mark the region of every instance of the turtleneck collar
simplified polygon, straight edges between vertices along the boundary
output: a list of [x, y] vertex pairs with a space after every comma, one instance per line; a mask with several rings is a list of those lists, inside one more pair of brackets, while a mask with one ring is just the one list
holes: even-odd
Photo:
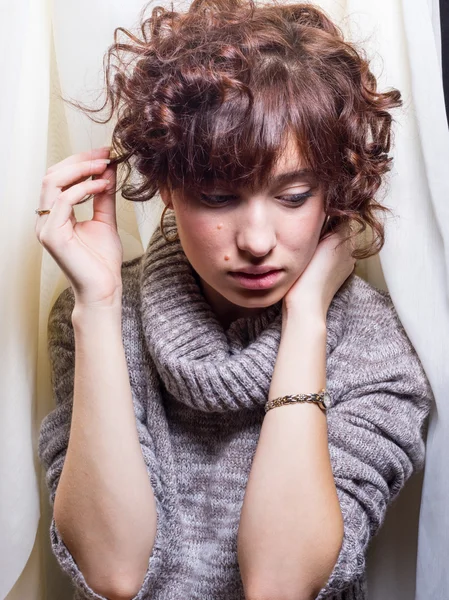
[[[158, 227], [154, 233], [142, 258], [140, 289], [140, 305], [143, 330], [147, 346], [165, 389], [179, 401], [195, 409], [211, 412], [221, 412], [246, 408], [263, 407], [267, 399], [280, 340], [282, 320], [282, 300], [254, 315], [242, 317], [234, 321], [225, 330], [204, 296], [196, 277], [196, 273], [186, 257], [179, 240], [167, 243]], [[331, 351], [336, 344], [343, 325], [343, 314], [347, 299], [346, 285], [336, 295], [327, 315], [327, 353]], [[176, 225], [173, 214], [165, 218], [164, 225], [169, 235]]]

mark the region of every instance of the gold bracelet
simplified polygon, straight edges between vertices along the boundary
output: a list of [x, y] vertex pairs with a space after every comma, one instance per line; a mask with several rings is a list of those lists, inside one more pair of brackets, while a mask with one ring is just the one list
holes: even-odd
[[299, 402], [305, 402], [316, 403], [324, 413], [330, 407], [331, 401], [330, 396], [326, 389], [324, 388], [318, 393], [288, 395], [269, 400], [265, 405], [265, 413], [270, 409], [284, 405]]

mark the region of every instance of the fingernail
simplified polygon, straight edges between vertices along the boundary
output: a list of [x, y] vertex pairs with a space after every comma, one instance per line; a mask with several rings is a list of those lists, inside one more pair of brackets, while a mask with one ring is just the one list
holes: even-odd
[[96, 161], [94, 161], [98, 164], [108, 164], [112, 161], [109, 159], [96, 159]]

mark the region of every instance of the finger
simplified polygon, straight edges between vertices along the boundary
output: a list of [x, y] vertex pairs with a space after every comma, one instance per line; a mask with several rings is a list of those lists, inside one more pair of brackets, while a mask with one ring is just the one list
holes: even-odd
[[91, 159], [86, 161], [78, 162], [66, 165], [55, 171], [45, 178], [49, 180], [49, 189], [61, 188], [65, 186], [71, 185], [83, 178], [87, 178], [93, 175], [97, 176], [103, 173], [111, 159], [99, 158], [101, 159]]
[[104, 223], [112, 227], [117, 231], [116, 206], [116, 172], [117, 166], [115, 165], [109, 168], [103, 173], [102, 178], [110, 180], [105, 188], [94, 196], [93, 205], [93, 216], [92, 220]]
[[355, 227], [353, 221], [348, 221], [340, 224], [336, 231], [336, 235], [339, 240], [344, 242], [344, 245], [348, 248], [353, 248], [355, 241]]
[[[75, 165], [69, 165], [60, 169], [65, 172], [63, 174], [66, 185], [58, 187], [56, 177], [57, 171], [46, 175], [43, 180], [40, 197], [39, 206], [41, 210], [53, 209], [59, 195], [69, 189], [81, 179], [79, 173], [84, 171], [85, 177], [81, 180], [84, 181], [91, 175], [97, 171], [99, 175], [106, 167], [105, 159], [101, 159], [87, 162], [89, 163], [80, 163], [80, 168]], [[43, 229], [49, 218], [49, 214], [41, 215], [37, 214], [35, 222], [35, 232], [39, 240]], [[72, 215], [72, 221], [76, 218]], [[93, 189], [97, 191], [98, 187]], [[72, 172], [71, 178], [69, 173]]]
[[105, 188], [109, 181], [98, 179], [96, 180], [89, 180], [72, 186], [65, 191], [60, 193], [55, 202], [42, 230], [42, 236], [45, 228], [47, 240], [55, 231], [62, 229], [70, 221], [73, 226], [73, 207], [86, 195], [99, 192]]
[[[69, 165], [75, 164], [81, 160], [83, 162], [95, 160], [99, 158], [106, 158], [110, 153], [111, 147], [98, 148], [93, 150], [72, 155], [49, 168], [46, 175], [43, 180], [39, 203], [39, 208], [44, 210], [52, 208], [55, 202], [56, 194], [66, 190], [69, 186], [87, 179], [91, 176], [97, 175], [98, 173], [89, 172], [84, 175], [76, 177], [70, 181], [67, 185], [62, 185], [60, 190], [55, 190], [51, 185], [52, 178], [54, 172], [61, 168], [65, 168]], [[42, 228], [48, 219], [48, 215], [41, 215], [37, 214], [35, 222], [35, 230], [38, 237]], [[94, 170], [101, 173], [101, 167], [94, 162], [95, 166]]]
[[[90, 159], [97, 160], [103, 158], [108, 158], [112, 160], [116, 155], [111, 151], [111, 147], [104, 147], [81, 153], [71, 156], [54, 166], [58, 166], [59, 168], [68, 164], [73, 164], [77, 162], [75, 159], [76, 157], [80, 157], [80, 161], [84, 160], [86, 161]], [[87, 179], [92, 175], [86, 175], [71, 183], [78, 183]], [[65, 191], [68, 186], [63, 186], [61, 191]], [[91, 179], [95, 179], [98, 175], [93, 174]]]
[[61, 168], [70, 164], [74, 164], [80, 162], [88, 161], [92, 159], [109, 158], [110, 154], [111, 147], [104, 147], [100, 148], [97, 148], [87, 151], [82, 152], [77, 154], [71, 155], [65, 159], [51, 166], [47, 171], [47, 173], [51, 173]]
[[58, 170], [46, 175], [43, 179], [39, 206], [42, 209], [51, 209], [60, 193], [62, 192], [64, 187], [67, 188], [77, 182], [83, 177], [87, 178], [92, 175], [99, 175], [104, 172], [106, 165], [105, 159], [98, 159], [67, 165]]

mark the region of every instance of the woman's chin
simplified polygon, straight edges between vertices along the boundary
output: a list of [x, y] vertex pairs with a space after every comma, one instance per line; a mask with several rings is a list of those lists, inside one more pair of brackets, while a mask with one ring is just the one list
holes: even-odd
[[285, 294], [279, 290], [243, 290], [238, 294], [228, 294], [225, 298], [237, 308], [257, 311], [256, 310], [261, 311], [275, 304], [282, 299]]

